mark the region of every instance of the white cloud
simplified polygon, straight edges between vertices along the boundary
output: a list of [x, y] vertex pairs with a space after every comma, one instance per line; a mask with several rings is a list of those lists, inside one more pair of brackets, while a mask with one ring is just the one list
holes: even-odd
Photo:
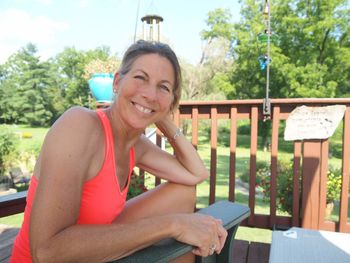
[[34, 43], [38, 46], [49, 46], [54, 44], [57, 32], [65, 31], [69, 28], [68, 24], [63, 22], [55, 21], [45, 16], [33, 16], [24, 11], [16, 9], [9, 9], [0, 13], [0, 50], [2, 51], [0, 57], [0, 62], [2, 62], [10, 55], [21, 47], [30, 42]]

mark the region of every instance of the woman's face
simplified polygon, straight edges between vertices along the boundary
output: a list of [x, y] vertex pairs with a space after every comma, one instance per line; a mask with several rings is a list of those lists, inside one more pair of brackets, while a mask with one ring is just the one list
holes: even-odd
[[143, 129], [149, 125], [158, 121], [165, 117], [169, 112], [174, 98], [173, 94], [173, 90], [175, 79], [175, 74], [172, 66], [168, 59], [157, 54], [147, 54], [137, 58], [132, 65], [130, 71], [123, 76], [116, 75], [114, 83], [114, 89], [118, 91], [118, 96], [116, 100], [121, 116], [131, 127]]

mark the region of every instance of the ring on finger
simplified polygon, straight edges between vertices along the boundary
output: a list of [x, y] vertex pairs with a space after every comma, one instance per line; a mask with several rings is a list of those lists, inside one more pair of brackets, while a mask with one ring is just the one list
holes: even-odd
[[210, 247], [210, 254], [212, 255], [214, 252], [216, 248], [216, 244], [212, 244]]

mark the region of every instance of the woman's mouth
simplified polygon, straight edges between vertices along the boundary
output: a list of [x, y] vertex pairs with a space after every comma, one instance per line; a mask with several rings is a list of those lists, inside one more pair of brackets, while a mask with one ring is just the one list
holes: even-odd
[[153, 110], [140, 105], [134, 102], [131, 103], [135, 106], [135, 108], [141, 112], [146, 114], [150, 114]]

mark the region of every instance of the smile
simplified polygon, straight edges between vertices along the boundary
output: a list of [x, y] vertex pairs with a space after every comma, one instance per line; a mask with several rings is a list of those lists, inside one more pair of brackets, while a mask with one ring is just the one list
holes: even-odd
[[141, 112], [147, 114], [153, 113], [151, 112], [154, 111], [150, 109], [142, 106], [134, 102], [133, 103], [133, 104], [136, 108], [137, 109]]

